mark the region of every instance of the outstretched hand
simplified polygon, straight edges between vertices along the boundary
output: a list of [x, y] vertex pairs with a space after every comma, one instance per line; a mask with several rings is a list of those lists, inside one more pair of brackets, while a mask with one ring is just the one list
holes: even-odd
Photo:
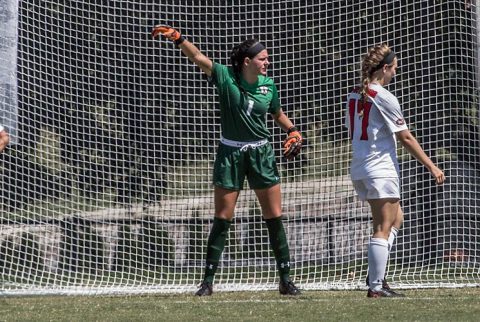
[[173, 28], [168, 26], [162, 25], [155, 25], [151, 33], [153, 38], [155, 38], [159, 35], [161, 34], [166, 38], [174, 42], [178, 45], [184, 40], [180, 32]]

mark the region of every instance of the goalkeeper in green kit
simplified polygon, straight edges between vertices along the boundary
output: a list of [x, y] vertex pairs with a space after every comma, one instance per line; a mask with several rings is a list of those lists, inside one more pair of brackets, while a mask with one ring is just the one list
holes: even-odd
[[186, 56], [202, 70], [216, 86], [219, 98], [221, 127], [221, 137], [216, 156], [213, 175], [215, 214], [207, 245], [206, 263], [204, 279], [195, 295], [208, 296], [213, 293], [213, 281], [226, 240], [228, 231], [232, 223], [236, 203], [246, 177], [250, 186], [255, 192], [260, 203], [264, 219], [268, 230], [270, 243], [276, 260], [279, 273], [279, 293], [286, 295], [300, 295], [299, 291], [290, 278], [290, 255], [285, 231], [281, 218], [281, 199], [280, 180], [273, 149], [269, 141], [271, 135], [266, 126], [266, 112], [270, 113], [277, 124], [288, 134], [283, 144], [283, 154], [289, 161], [299, 154], [302, 144], [302, 136], [280, 107], [277, 89], [272, 80], [265, 76], [269, 61], [268, 51], [263, 44], [253, 39], [247, 40], [233, 47], [231, 54], [231, 68], [214, 62], [200, 52], [198, 48], [182, 36], [179, 31], [167, 26], [154, 26], [152, 33], [153, 38], [161, 34], [176, 44]]

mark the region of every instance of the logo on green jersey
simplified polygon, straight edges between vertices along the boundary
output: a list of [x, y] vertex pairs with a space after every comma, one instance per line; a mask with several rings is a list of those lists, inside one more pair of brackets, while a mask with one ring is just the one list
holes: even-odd
[[262, 94], [265, 95], [268, 93], [269, 89], [267, 86], [260, 86], [259, 89]]

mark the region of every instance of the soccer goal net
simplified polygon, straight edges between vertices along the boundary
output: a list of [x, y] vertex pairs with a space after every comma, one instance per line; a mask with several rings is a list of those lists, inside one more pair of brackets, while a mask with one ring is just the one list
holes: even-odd
[[[437, 188], [425, 168], [399, 148], [402, 177], [402, 205], [406, 218], [389, 257], [388, 282], [398, 287], [451, 287], [480, 285], [480, 199], [478, 2], [466, 0], [423, 1], [254, 0], [238, 1], [134, 0], [130, 1], [0, 0], [0, 103], [0, 122], [11, 135], [11, 144], [0, 156], [0, 294], [193, 292], [203, 277], [206, 244], [214, 213], [211, 176], [220, 133], [217, 92], [200, 71], [170, 41], [152, 39], [150, 33], [154, 24], [167, 24], [176, 27], [214, 61], [228, 65], [231, 47], [248, 38], [259, 38], [268, 48], [272, 63], [267, 74], [277, 83], [282, 108], [307, 139], [299, 158], [289, 162], [281, 157], [282, 132], [269, 117], [267, 121], [281, 174], [283, 215], [291, 254], [293, 279], [301, 289], [363, 289], [367, 272], [367, 243], [372, 231], [369, 207], [358, 200], [349, 179], [350, 142], [343, 124], [346, 94], [359, 82], [360, 61], [370, 46], [386, 41], [400, 57], [396, 79], [388, 87], [399, 99], [408, 125], [428, 155], [446, 172], [447, 183]], [[215, 279], [216, 290], [271, 290], [278, 288], [277, 271], [257, 197], [246, 185], [238, 200], [235, 217]]]

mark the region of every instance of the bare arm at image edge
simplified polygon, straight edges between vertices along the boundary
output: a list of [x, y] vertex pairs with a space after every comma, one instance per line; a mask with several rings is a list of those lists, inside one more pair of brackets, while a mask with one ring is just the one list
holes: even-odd
[[9, 141], [9, 136], [4, 127], [0, 125], [0, 152], [3, 152], [7, 145], [8, 145]]

